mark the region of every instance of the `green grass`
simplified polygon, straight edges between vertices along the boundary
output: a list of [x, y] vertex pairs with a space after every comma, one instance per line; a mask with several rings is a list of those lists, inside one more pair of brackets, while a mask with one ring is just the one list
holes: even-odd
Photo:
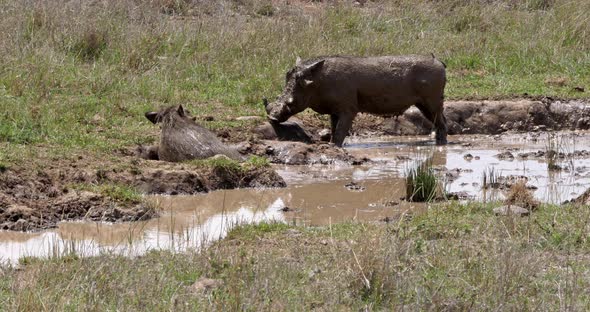
[[439, 194], [440, 186], [441, 182], [433, 170], [431, 159], [428, 159], [407, 170], [405, 178], [406, 192], [405, 198], [407, 201], [420, 202], [429, 202], [435, 200]]
[[143, 200], [142, 194], [132, 187], [124, 185], [111, 183], [105, 183], [101, 184], [78, 184], [72, 185], [73, 189], [94, 192], [108, 197], [117, 202], [130, 204], [142, 202]]
[[[294, 227], [278, 223], [265, 223], [236, 227], [226, 238], [199, 252], [176, 254], [165, 251], [153, 251], [136, 258], [106, 255], [84, 258], [69, 255], [63, 259], [23, 259], [20, 271], [5, 267], [0, 277], [0, 302], [6, 310], [181, 310], [308, 310], [314, 308], [333, 310], [355, 310], [367, 308], [371, 310], [441, 310], [448, 309], [485, 310], [491, 308], [503, 310], [587, 310], [590, 306], [590, 297], [586, 291], [590, 285], [590, 261], [587, 256], [590, 249], [588, 230], [590, 210], [572, 206], [543, 205], [529, 217], [495, 216], [491, 209], [499, 204], [467, 204], [450, 203], [431, 206], [426, 212], [408, 216], [387, 224], [375, 224], [351, 222], [323, 227]], [[222, 280], [223, 285], [210, 291], [194, 292], [188, 287], [201, 277]]]
[[0, 43], [0, 49], [5, 56], [0, 62], [0, 140], [9, 150], [20, 144], [47, 145], [67, 150], [82, 149], [101, 153], [154, 141], [158, 131], [142, 117], [144, 112], [160, 106], [182, 104], [192, 111], [215, 116], [226, 126], [238, 126], [236, 122], [223, 120], [225, 115], [264, 115], [261, 99], [279, 94], [283, 85], [284, 74], [294, 63], [296, 56], [306, 57], [327, 54], [379, 55], [386, 54], [433, 53], [447, 64], [449, 81], [446, 94], [448, 99], [471, 97], [510, 97], [524, 94], [566, 97], [587, 97], [586, 93], [573, 91], [578, 86], [588, 88], [590, 81], [590, 32], [585, 12], [590, 10], [588, 2], [563, 0], [495, 1], [487, 3], [463, 0], [425, 1], [371, 1], [361, 9], [348, 4], [316, 4], [319, 9], [305, 9], [298, 5], [272, 4], [267, 1], [225, 1], [218, 2], [159, 1], [153, 2], [111, 1], [107, 5], [67, 4], [50, 1], [38, 6], [28, 2], [0, 1], [3, 18], [0, 22], [0, 31], [12, 34]]
[[270, 162], [266, 158], [254, 155], [249, 157], [243, 162], [231, 159], [227, 157], [212, 157], [205, 159], [197, 159], [186, 161], [186, 163], [196, 167], [203, 168], [219, 169], [223, 169], [238, 172], [245, 172], [251, 169], [261, 168], [270, 166]]

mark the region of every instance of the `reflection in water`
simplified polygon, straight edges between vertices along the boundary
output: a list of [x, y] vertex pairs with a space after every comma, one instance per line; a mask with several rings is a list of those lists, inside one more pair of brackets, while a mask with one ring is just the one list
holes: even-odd
[[213, 214], [200, 223], [194, 220], [191, 227], [176, 227], [175, 224], [182, 225], [187, 219], [196, 218], [196, 215], [184, 214], [175, 214], [145, 222], [118, 224], [107, 224], [72, 222], [61, 223], [58, 229], [37, 234], [4, 232], [0, 232], [0, 261], [16, 263], [19, 258], [26, 256], [49, 257], [56, 257], [74, 253], [81, 256], [91, 256], [105, 253], [132, 256], [142, 254], [149, 250], [156, 249], [169, 250], [178, 252], [190, 249], [196, 249], [205, 244], [224, 237], [230, 228], [243, 223], [256, 223], [264, 220], [283, 222], [284, 218], [279, 209], [283, 204], [279, 200], [269, 206], [265, 211], [255, 211], [245, 208], [240, 208], [232, 212]]
[[[494, 155], [509, 149], [513, 154], [545, 150], [544, 143], [518, 135], [508, 135], [494, 141], [490, 136], [455, 136], [449, 138], [453, 144], [446, 146], [436, 146], [422, 139], [395, 137], [387, 143], [354, 142], [346, 147], [354, 155], [370, 158], [372, 162], [362, 166], [331, 165], [327, 166], [276, 166], [277, 170], [285, 179], [290, 187], [282, 189], [246, 189], [214, 192], [193, 196], [159, 196], [151, 197], [164, 210], [160, 218], [147, 221], [119, 224], [76, 222], [61, 223], [58, 229], [37, 233], [0, 232], [0, 256], [2, 261], [16, 262], [22, 256], [58, 256], [72, 252], [84, 256], [111, 253], [134, 256], [152, 249], [179, 251], [198, 248], [224, 236], [234, 225], [269, 220], [305, 225], [322, 225], [352, 220], [376, 221], [406, 212], [425, 209], [426, 205], [400, 201], [404, 194], [405, 186], [403, 177], [408, 168], [428, 159], [444, 174], [448, 170], [460, 169], [458, 174], [446, 179], [446, 190], [453, 192], [466, 192], [478, 200], [488, 201], [502, 198], [502, 191], [481, 189], [484, 172], [492, 168], [501, 176], [527, 176], [529, 184], [537, 187], [533, 194], [540, 200], [551, 203], [559, 203], [582, 193], [590, 183], [590, 160], [586, 158], [572, 158], [563, 160], [571, 171], [548, 172], [544, 159], [526, 159], [500, 160]], [[575, 138], [587, 145], [590, 134]], [[466, 153], [473, 155], [473, 159], [464, 159]], [[353, 181], [357, 187], [344, 187]]]

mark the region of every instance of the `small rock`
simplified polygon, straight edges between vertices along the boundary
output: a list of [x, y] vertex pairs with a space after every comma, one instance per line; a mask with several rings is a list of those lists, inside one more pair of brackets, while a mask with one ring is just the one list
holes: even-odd
[[360, 159], [357, 159], [359, 158], [352, 160], [352, 161], [351, 165], [356, 166], [361, 165], [370, 161], [371, 160], [365, 157], [364, 157]]
[[574, 91], [581, 92], [585, 92], [585, 88], [580, 86], [577, 86], [573, 88]]
[[584, 130], [589, 128], [590, 126], [590, 118], [586, 117], [581, 117], [583, 118], [578, 119], [576, 123], [576, 129], [584, 129]]
[[98, 125], [105, 121], [105, 119], [101, 116], [99, 114], [95, 114], [92, 118], [91, 120], [91, 124], [96, 125]]
[[311, 270], [308, 275], [310, 277], [308, 278], [312, 278], [316, 275], [322, 272], [321, 269], [317, 268], [316, 268], [312, 270]]
[[494, 214], [504, 216], [509, 215], [524, 216], [528, 216], [530, 213], [530, 211], [526, 209], [519, 206], [513, 205], [503, 205], [505, 206], [498, 207], [493, 209]]
[[286, 212], [297, 212], [301, 211], [301, 209], [293, 208], [286, 206], [280, 209], [279, 210], [279, 211]]
[[476, 156], [475, 155], [474, 160], [480, 160], [480, 156]]
[[505, 160], [512, 160], [514, 159], [514, 155], [508, 151], [507, 151], [496, 155], [494, 156], [497, 157], [498, 159]]
[[471, 195], [467, 192], [461, 191], [463, 192], [451, 192], [446, 194], [446, 196], [447, 200], [464, 200], [473, 199], [474, 196]]
[[393, 222], [393, 218], [392, 218], [388, 216], [386, 216], [386, 217], [380, 220], [380, 221], [385, 223], [389, 223]]
[[348, 190], [361, 192], [365, 190], [366, 188], [360, 185], [355, 182], [351, 182], [345, 185], [345, 186]]
[[320, 138], [320, 140], [325, 142], [329, 142], [331, 138], [331, 131], [328, 129], [322, 129], [318, 134]]
[[217, 288], [223, 285], [223, 281], [218, 279], [212, 279], [204, 277], [202, 277], [199, 279], [189, 287], [190, 290], [194, 292], [199, 292], [213, 290], [211, 289]]
[[471, 161], [473, 159], [473, 155], [472, 155], [468, 153], [469, 154], [464, 155], [463, 158], [468, 161]]
[[386, 207], [392, 207], [400, 204], [398, 203], [400, 202], [394, 201], [387, 201], [382, 204]]
[[295, 229], [289, 229], [286, 231], [287, 235], [292, 236], [299, 236], [303, 234], [299, 231], [300, 230]]
[[251, 153], [252, 149], [252, 144], [249, 142], [240, 142], [236, 147], [239, 153], [244, 154], [246, 154]]

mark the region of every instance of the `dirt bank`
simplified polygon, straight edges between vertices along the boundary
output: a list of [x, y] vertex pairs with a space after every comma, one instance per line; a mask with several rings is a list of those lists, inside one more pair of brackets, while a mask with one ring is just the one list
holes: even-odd
[[[534, 100], [524, 99], [522, 100], [490, 101], [467, 101], [445, 102], [445, 115], [447, 119], [449, 134], [496, 134], [508, 131], [566, 130], [585, 130], [590, 128], [590, 104], [580, 101], [556, 101], [549, 99]], [[432, 128], [432, 124], [422, 116], [416, 108], [411, 108], [398, 118], [386, 119], [381, 126], [381, 130], [386, 134], [403, 134], [407, 135], [420, 134], [429, 134]]]
[[228, 189], [244, 187], [285, 187], [285, 181], [269, 166], [255, 166], [191, 164], [179, 164], [154, 161], [139, 161], [131, 157], [121, 157], [117, 164], [96, 162], [93, 166], [86, 161], [67, 165], [60, 162], [34, 169], [21, 167], [8, 169], [0, 174], [0, 230], [32, 231], [55, 227], [59, 221], [86, 220], [111, 222], [144, 220], [158, 216], [157, 209], [144, 202], [140, 194], [193, 194], [206, 192], [218, 189]]
[[[497, 134], [510, 131], [577, 130], [590, 129], [590, 103], [586, 100], [555, 100], [548, 97], [538, 99], [488, 100], [479, 100], [445, 101], [445, 114], [450, 134]], [[431, 133], [433, 126], [420, 112], [417, 108], [411, 107], [402, 116], [381, 117], [365, 114], [360, 114], [355, 118], [351, 134], [359, 136], [398, 135], [425, 135]], [[329, 115], [320, 115], [308, 112], [296, 115], [296, 120], [302, 124], [315, 142], [321, 141], [320, 132], [330, 128]], [[224, 129], [220, 131], [227, 141], [237, 142], [246, 140], [245, 133], [252, 133], [256, 138], [264, 139], [269, 136], [266, 132], [262, 132], [254, 126], [244, 129]]]

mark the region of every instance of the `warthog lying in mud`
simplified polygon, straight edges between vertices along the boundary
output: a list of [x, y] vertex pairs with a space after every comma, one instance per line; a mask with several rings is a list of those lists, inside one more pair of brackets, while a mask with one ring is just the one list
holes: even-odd
[[447, 144], [447, 128], [443, 110], [443, 98], [446, 81], [445, 65], [433, 56], [408, 55], [408, 56], [352, 57], [338, 56], [320, 57], [304, 61], [297, 59], [296, 65], [286, 75], [286, 85], [282, 94], [272, 103], [264, 102], [269, 120], [275, 123], [283, 122], [293, 115], [309, 108], [321, 114], [330, 114], [332, 135], [331, 142], [341, 146], [351, 127], [354, 118], [360, 112], [382, 115], [399, 115], [414, 104], [434, 125], [436, 130], [436, 144]]
[[241, 160], [242, 156], [237, 150], [230, 147], [221, 142], [214, 133], [196, 123], [193, 118], [190, 117], [181, 105], [176, 107], [169, 107], [156, 112], [147, 112], [144, 116], [154, 124], [161, 123], [162, 129], [160, 145], [156, 147], [141, 148], [137, 151], [140, 157], [151, 159], [157, 159], [172, 162], [178, 162], [193, 159], [203, 159], [220, 154], [236, 160]]

